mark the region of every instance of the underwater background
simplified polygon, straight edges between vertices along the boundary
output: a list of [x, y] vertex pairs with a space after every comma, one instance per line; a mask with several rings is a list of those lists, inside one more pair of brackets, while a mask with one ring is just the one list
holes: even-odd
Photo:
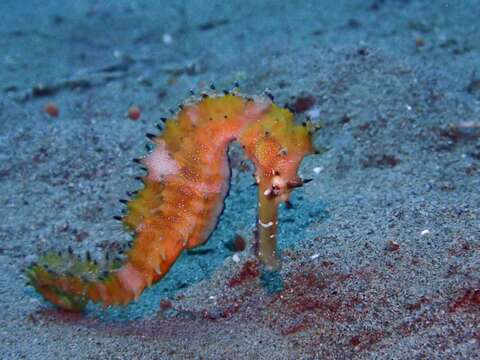
[[[0, 358], [5, 359], [451, 359], [479, 359], [480, 344], [480, 3], [475, 0], [447, 1], [383, 0], [349, 1], [102, 1], [4, 0], [0, 2], [0, 268]], [[252, 180], [253, 168], [237, 145], [231, 147], [232, 187], [217, 228], [205, 246], [184, 253], [166, 277], [126, 308], [105, 309], [90, 304], [84, 314], [66, 313], [49, 305], [29, 286], [22, 271], [42, 250], [72, 247], [77, 254], [90, 251], [95, 258], [131, 239], [113, 217], [122, 213], [121, 197], [141, 186], [135, 178], [143, 173], [131, 160], [145, 154], [146, 132], [156, 132], [154, 124], [185, 100], [191, 89], [198, 92], [214, 83], [217, 89], [231, 89], [237, 81], [243, 93], [255, 95], [270, 90], [276, 102], [295, 111], [299, 122], [309, 118], [319, 127], [313, 140], [322, 153], [304, 158], [300, 173], [313, 181], [292, 194], [292, 209], [280, 208], [279, 245], [284, 266], [276, 276], [264, 276], [251, 250], [257, 202]]]

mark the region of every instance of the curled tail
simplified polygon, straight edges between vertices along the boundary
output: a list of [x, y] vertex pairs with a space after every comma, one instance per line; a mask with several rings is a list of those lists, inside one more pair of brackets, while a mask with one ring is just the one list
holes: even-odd
[[117, 258], [112, 260], [107, 259], [99, 263], [87, 254], [86, 259], [81, 259], [70, 251], [67, 256], [54, 252], [49, 252], [40, 257], [39, 261], [33, 264], [27, 269], [26, 274], [31, 285], [48, 301], [66, 310], [78, 312], [83, 310], [88, 302], [101, 303], [106, 307], [113, 305], [126, 305], [139, 297], [145, 288], [162, 278], [165, 273], [160, 272], [153, 274], [137, 267], [130, 261]]
[[148, 284], [141, 271], [137, 270], [130, 262], [119, 259], [107, 260], [100, 262], [91, 259], [87, 252], [86, 259], [82, 259], [71, 252], [66, 256], [52, 251], [42, 256], [37, 263], [32, 264], [26, 271], [30, 283], [45, 299], [62, 308], [71, 311], [82, 311], [90, 299], [96, 303], [102, 302], [105, 307], [112, 305], [125, 305], [138, 298]]

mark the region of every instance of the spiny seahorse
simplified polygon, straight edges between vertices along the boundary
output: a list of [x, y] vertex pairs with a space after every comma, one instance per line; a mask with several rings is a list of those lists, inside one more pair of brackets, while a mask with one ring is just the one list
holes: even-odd
[[135, 193], [126, 204], [128, 211], [121, 219], [126, 227], [134, 233], [133, 243], [123, 258], [103, 260], [99, 263], [87, 253], [85, 259], [75, 256], [70, 248], [67, 255], [52, 251], [46, 253], [27, 269], [27, 275], [31, 284], [44, 298], [61, 308], [71, 311], [82, 311], [89, 300], [102, 303], [107, 307], [111, 305], [125, 305], [138, 298], [145, 288], [159, 281], [168, 271], [183, 250], [196, 247], [205, 242], [214, 229], [222, 211], [230, 180], [230, 170], [227, 151], [230, 143], [235, 140], [240, 143], [246, 154], [255, 166], [255, 178], [258, 185], [257, 254], [263, 264], [272, 269], [278, 269], [279, 263], [276, 253], [277, 210], [280, 203], [288, 200], [290, 192], [295, 188], [303, 185], [305, 181], [296, 174], [303, 157], [313, 152], [311, 132], [308, 126], [295, 124], [293, 114], [287, 109], [277, 106], [269, 96], [246, 97], [236, 92], [226, 92], [219, 94], [204, 94], [200, 97], [188, 99], [173, 118], [164, 120], [163, 133], [149, 136], [155, 146], [152, 152], [137, 161], [146, 167], [148, 173], [142, 179], [144, 183], [143, 189]]

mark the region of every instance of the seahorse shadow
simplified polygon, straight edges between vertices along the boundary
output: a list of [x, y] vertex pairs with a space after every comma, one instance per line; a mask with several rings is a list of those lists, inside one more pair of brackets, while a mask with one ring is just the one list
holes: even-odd
[[[114, 328], [124, 334], [126, 324], [131, 329], [132, 335], [136, 335], [133, 329], [139, 328], [131, 324], [143, 324], [147, 323], [156, 328], [155, 321], [174, 321], [170, 319], [159, 319], [161, 299], [172, 298], [183, 288], [196, 283], [204, 278], [208, 278], [223, 262], [232, 253], [221, 246], [217, 246], [213, 251], [201, 251], [196, 255], [183, 254], [169, 274], [157, 285], [145, 291], [138, 301], [124, 307], [103, 309], [101, 305], [88, 304], [85, 315], [66, 312], [45, 304], [45, 308], [36, 314], [53, 322], [72, 324], [98, 329], [106, 326], [110, 329]], [[314, 223], [324, 222], [330, 215], [327, 210], [327, 204], [319, 199], [308, 201], [303, 201], [304, 194], [300, 193], [291, 197], [295, 207], [289, 210], [282, 208], [280, 212], [280, 239], [279, 248], [280, 252], [291, 251], [302, 247], [306, 234], [305, 230]], [[261, 271], [260, 280], [267, 294], [272, 295], [280, 293], [284, 290], [284, 280], [279, 272]], [[220, 222], [219, 227], [212, 237], [211, 242], [197, 249], [212, 249], [212, 244], [219, 244], [235, 232], [229, 232], [229, 220], [224, 223]], [[232, 215], [227, 213], [238, 208], [243, 199], [236, 194], [232, 197], [232, 203], [227, 205], [227, 211], [222, 217]], [[242, 177], [241, 181], [246, 181], [246, 177]], [[197, 273], [200, 267], [203, 273]], [[208, 263], [206, 267], [201, 264]]]
[[267, 293], [267, 294], [272, 295], [282, 292], [284, 288], [284, 282], [282, 277], [280, 273], [276, 271], [262, 271], [260, 278], [261, 282], [262, 285]]

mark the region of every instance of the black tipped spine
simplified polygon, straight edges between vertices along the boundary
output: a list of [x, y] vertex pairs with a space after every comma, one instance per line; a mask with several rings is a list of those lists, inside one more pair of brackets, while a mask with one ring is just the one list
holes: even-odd
[[146, 133], [146, 137], [150, 140], [154, 140], [156, 137], [156, 135], [151, 133]]

